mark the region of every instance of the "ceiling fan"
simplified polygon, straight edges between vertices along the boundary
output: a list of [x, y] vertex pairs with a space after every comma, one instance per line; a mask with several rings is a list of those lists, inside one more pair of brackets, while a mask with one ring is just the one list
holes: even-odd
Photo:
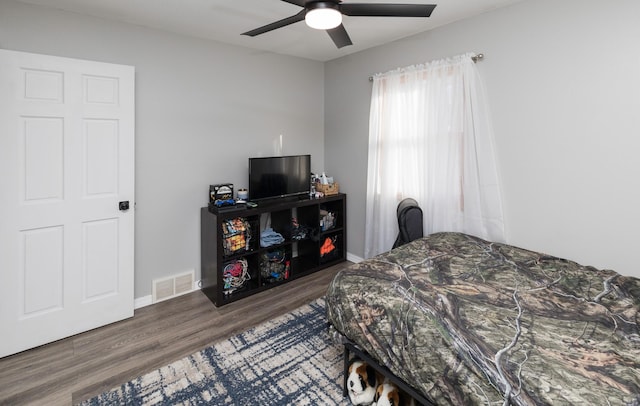
[[338, 49], [353, 43], [342, 23], [342, 15], [353, 16], [398, 17], [429, 17], [437, 5], [415, 4], [392, 4], [370, 3], [349, 3], [345, 4], [340, 0], [282, 0], [282, 1], [302, 7], [301, 11], [294, 15], [241, 34], [253, 37], [304, 20], [312, 28], [326, 30]]

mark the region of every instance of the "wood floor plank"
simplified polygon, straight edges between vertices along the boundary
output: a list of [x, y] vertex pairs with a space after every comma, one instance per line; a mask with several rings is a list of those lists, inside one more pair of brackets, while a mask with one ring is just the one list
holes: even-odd
[[199, 291], [136, 310], [134, 317], [8, 357], [0, 359], [0, 405], [65, 405], [74, 404], [94, 396], [148, 372], [159, 368], [260, 323], [288, 312], [324, 295], [329, 282], [339, 270], [350, 264], [346, 262], [219, 308], [215, 307], [203, 293]]

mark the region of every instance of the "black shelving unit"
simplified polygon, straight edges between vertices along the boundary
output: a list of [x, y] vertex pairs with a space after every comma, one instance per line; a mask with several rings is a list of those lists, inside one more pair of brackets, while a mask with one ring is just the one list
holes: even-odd
[[[253, 209], [242, 206], [223, 208], [201, 208], [201, 256], [202, 290], [217, 307], [224, 305], [321, 270], [346, 260], [346, 194], [340, 194], [319, 199], [279, 200], [263, 203]], [[268, 226], [285, 238], [281, 243], [266, 247], [260, 247], [260, 235]], [[231, 286], [225, 283], [225, 268], [236, 273], [243, 269], [248, 278], [244, 278], [241, 285]], [[225, 232], [225, 225], [229, 222], [238, 226], [230, 229], [245, 230], [237, 233], [237, 238]], [[296, 230], [292, 221], [295, 217], [300, 228]], [[269, 257], [276, 265], [265, 265]], [[229, 244], [233, 249], [225, 249], [225, 239]], [[327, 252], [326, 247], [334, 249]], [[277, 272], [269, 272], [273, 268]]]

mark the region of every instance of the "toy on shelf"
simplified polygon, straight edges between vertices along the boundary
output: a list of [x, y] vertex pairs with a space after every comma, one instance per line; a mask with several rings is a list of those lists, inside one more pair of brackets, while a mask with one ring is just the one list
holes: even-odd
[[224, 254], [227, 256], [250, 250], [251, 227], [248, 221], [243, 216], [226, 220], [222, 223]]
[[224, 269], [223, 267], [224, 294], [230, 294], [239, 289], [244, 288], [247, 281], [251, 279], [247, 260], [243, 258], [239, 259], [233, 260], [225, 264]]

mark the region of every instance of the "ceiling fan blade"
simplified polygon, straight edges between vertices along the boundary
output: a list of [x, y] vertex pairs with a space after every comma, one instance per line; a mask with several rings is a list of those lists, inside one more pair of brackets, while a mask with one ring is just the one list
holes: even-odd
[[281, 0], [283, 1], [292, 4], [297, 5], [301, 7], [305, 7], [305, 5], [307, 1], [305, 0]]
[[247, 35], [252, 37], [280, 28], [284, 27], [297, 22], [301, 21], [305, 19], [306, 10], [304, 9], [298, 13], [294, 15], [267, 25], [263, 26], [247, 32], [246, 32], [241, 35]]
[[341, 3], [339, 6], [341, 12], [346, 15], [351, 16], [374, 16], [397, 17], [429, 17], [437, 5], [415, 4], [389, 4], [367, 3]]
[[337, 48], [341, 48], [345, 46], [352, 45], [352, 42], [346, 30], [342, 24], [341, 24], [335, 28], [326, 30], [329, 35], [337, 47]]

